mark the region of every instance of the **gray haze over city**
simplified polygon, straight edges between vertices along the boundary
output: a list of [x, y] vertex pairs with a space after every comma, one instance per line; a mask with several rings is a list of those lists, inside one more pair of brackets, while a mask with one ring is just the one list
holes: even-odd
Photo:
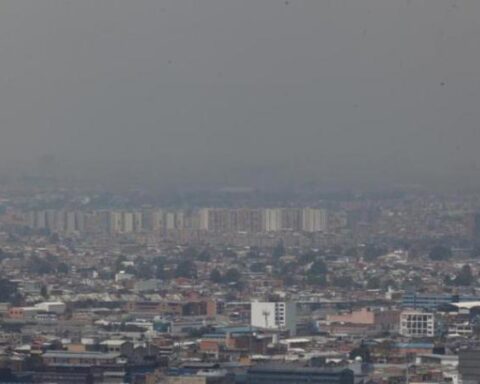
[[479, 106], [480, 86], [480, 2], [476, 0], [172, 0], [168, 1], [94, 0], [3, 0], [0, 6], [0, 160], [2, 173], [33, 172], [43, 163], [61, 177], [85, 180], [161, 182], [167, 185], [285, 185], [289, 183], [362, 184], [429, 184], [477, 186], [480, 174], [480, 110]]

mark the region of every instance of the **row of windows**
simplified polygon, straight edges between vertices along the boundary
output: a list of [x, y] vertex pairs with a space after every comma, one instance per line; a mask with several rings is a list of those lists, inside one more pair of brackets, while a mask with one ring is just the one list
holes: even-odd
[[426, 315], [407, 315], [406, 318], [409, 321], [427, 321], [432, 319], [432, 316]]

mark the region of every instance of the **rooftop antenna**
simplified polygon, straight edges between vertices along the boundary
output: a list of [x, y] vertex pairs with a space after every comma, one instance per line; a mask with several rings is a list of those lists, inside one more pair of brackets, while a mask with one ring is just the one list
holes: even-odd
[[265, 319], [265, 328], [268, 328], [268, 317], [270, 314], [271, 313], [267, 310], [263, 310], [263, 312], [262, 313]]

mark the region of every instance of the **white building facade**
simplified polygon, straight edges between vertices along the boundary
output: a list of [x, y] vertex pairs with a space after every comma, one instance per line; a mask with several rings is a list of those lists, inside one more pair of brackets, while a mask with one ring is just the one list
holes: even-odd
[[306, 232], [325, 232], [327, 229], [327, 213], [325, 209], [304, 208], [302, 212], [302, 230]]
[[291, 302], [251, 302], [251, 325], [256, 327], [268, 329], [281, 330], [288, 330], [291, 336], [296, 336], [296, 304]]
[[264, 210], [263, 211], [263, 230], [266, 232], [272, 232], [281, 231], [282, 229], [282, 210], [280, 209], [266, 209]]
[[400, 316], [400, 333], [402, 336], [414, 338], [431, 337], [435, 337], [435, 317], [433, 313], [417, 311], [403, 311]]

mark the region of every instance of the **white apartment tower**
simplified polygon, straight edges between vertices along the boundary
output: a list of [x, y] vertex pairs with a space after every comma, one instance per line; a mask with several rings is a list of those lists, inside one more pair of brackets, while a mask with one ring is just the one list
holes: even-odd
[[176, 219], [175, 215], [176, 216], [174, 212], [167, 212], [165, 215], [165, 226], [166, 230], [174, 230], [176, 227]]
[[327, 214], [324, 209], [304, 208], [302, 211], [302, 230], [306, 232], [322, 232], [326, 231], [327, 227]]
[[266, 209], [264, 210], [263, 211], [263, 230], [266, 232], [273, 232], [280, 231], [282, 228], [282, 213], [281, 209]]
[[35, 224], [35, 228], [39, 229], [43, 229], [47, 228], [46, 212], [44, 211], [37, 211], [36, 214]]
[[85, 231], [86, 226], [85, 223], [86, 220], [85, 219], [86, 214], [84, 212], [78, 211], [75, 213], [76, 229], [77, 231], [81, 232], [81, 233]]
[[134, 216], [132, 212], [123, 212], [123, 223], [122, 232], [125, 233], [132, 233], [134, 230]]
[[139, 211], [135, 211], [134, 213], [133, 211], [133, 223], [134, 231], [138, 233], [142, 231], [143, 229], [143, 213]]
[[152, 230], [156, 231], [160, 231], [163, 230], [164, 226], [164, 215], [162, 210], [155, 210], [152, 214]]
[[47, 228], [48, 228], [52, 231], [58, 231], [56, 227], [56, 211], [52, 209], [50, 209], [46, 211], [46, 222]]
[[175, 213], [175, 228], [180, 230], [185, 228], [185, 215], [183, 211], [178, 211], [176, 212]]
[[116, 234], [120, 233], [123, 229], [123, 225], [122, 214], [121, 212], [112, 211], [110, 212], [109, 213], [109, 224], [108, 222], [109, 228], [109, 232], [112, 234]]
[[76, 221], [75, 212], [73, 211], [69, 211], [65, 213], [65, 231], [70, 234], [75, 232], [76, 230]]
[[199, 229], [201, 230], [208, 231], [209, 229], [209, 209], [207, 208], [203, 208], [198, 211], [199, 220]]
[[280, 330], [288, 330], [291, 336], [296, 336], [296, 304], [291, 302], [251, 302], [251, 325], [260, 328]]

